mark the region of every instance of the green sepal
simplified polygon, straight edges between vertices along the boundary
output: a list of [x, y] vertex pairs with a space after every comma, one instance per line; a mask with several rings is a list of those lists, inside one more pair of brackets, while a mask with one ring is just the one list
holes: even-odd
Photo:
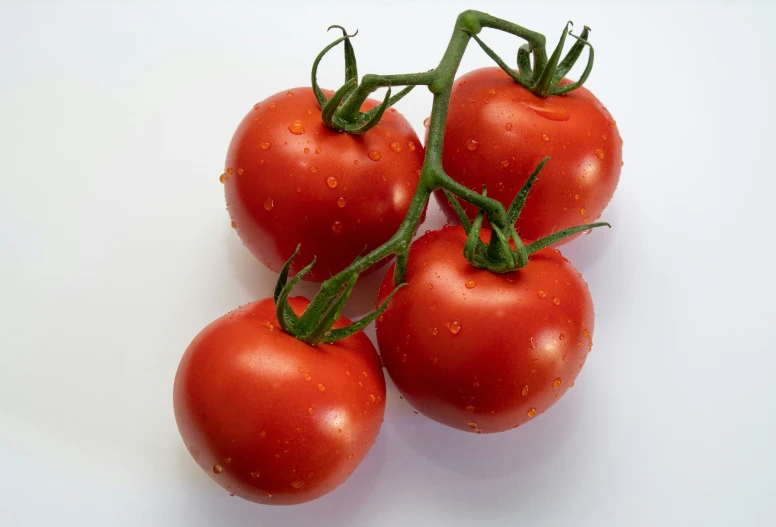
[[327, 343], [335, 342], [352, 335], [357, 332], [362, 330], [381, 315], [387, 308], [391, 299], [400, 289], [408, 284], [402, 283], [394, 287], [395, 288], [388, 296], [384, 302], [373, 312], [359, 320], [345, 327], [331, 330], [325, 334], [322, 342]]
[[464, 230], [468, 235], [472, 225], [456, 196], [443, 187], [442, 189], [443, 193], [444, 193], [457, 216], [460, 223]]
[[605, 226], [611, 228], [610, 224], [606, 222], [599, 222], [588, 225], [582, 225], [564, 229], [530, 244], [526, 246], [526, 250], [529, 256], [534, 253], [555, 243], [567, 237], [577, 233], [586, 231], [595, 228]]
[[516, 195], [509, 207], [506, 214], [506, 225], [514, 225], [525, 203], [528, 194], [545, 164], [550, 158], [550, 156], [546, 156], [537, 166], [529, 178]]
[[358, 274], [353, 274], [346, 284], [344, 290], [318, 321], [316, 325], [309, 334], [301, 339], [312, 345], [322, 342], [326, 334], [335, 322], [340, 318], [342, 309], [350, 296], [358, 278]]

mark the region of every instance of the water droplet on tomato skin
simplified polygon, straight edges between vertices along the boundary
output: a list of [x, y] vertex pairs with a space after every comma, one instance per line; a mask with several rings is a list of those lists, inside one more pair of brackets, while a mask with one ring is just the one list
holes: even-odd
[[329, 176], [326, 181], [327, 185], [331, 188], [333, 189], [337, 187], [338, 183], [338, 182], [337, 178], [333, 176]]
[[317, 172], [317, 168], [315, 166], [311, 166], [310, 168], [310, 172], [312, 173], [316, 173]]
[[522, 389], [521, 393], [522, 393], [523, 396], [527, 395], [527, 394], [529, 390], [529, 386], [527, 385], [525, 385]]
[[544, 142], [548, 142], [549, 141], [549, 137], [545, 134], [542, 134], [542, 139]]
[[401, 152], [401, 144], [398, 142], [392, 142], [390, 145], [391, 150], [392, 150], [395, 152]]
[[429, 128], [430, 124], [430, 117], [426, 117], [423, 122], [423, 126], [426, 128]]
[[562, 382], [560, 378], [556, 378], [553, 382], [553, 384], [554, 388], [558, 388], [561, 386]]
[[250, 476], [254, 479], [258, 479], [260, 476], [260, 472], [258, 471], [254, 471], [250, 473]]
[[512, 123], [507, 123], [505, 127], [506, 131], [511, 131], [513, 127]]
[[564, 333], [560, 333], [559, 336], [559, 340], [563, 340], [565, 338], [565, 334]]
[[429, 283], [428, 284], [428, 289], [431, 290], [433, 289], [433, 284]]
[[307, 381], [310, 381], [311, 379], [311, 375], [309, 373], [305, 373], [304, 375], [304, 379]]
[[219, 464], [215, 464], [213, 467], [213, 472], [216, 474], [221, 474], [223, 470], [223, 467]]
[[240, 175], [241, 175], [245, 172], [244, 171], [242, 168], [238, 168], [237, 170], [237, 174]]
[[603, 159], [604, 157], [604, 152], [603, 150], [599, 148], [600, 149], [596, 149], [595, 153], [596, 155], [599, 159]]
[[434, 327], [433, 329], [432, 327], [431, 334], [434, 336], [438, 335], [439, 331], [438, 328]]
[[559, 306], [561, 303], [560, 299], [558, 297], [554, 297], [556, 298], [553, 298], [553, 303], [555, 306]]
[[473, 430], [478, 428], [478, 424], [475, 422], [469, 422], [468, 425]]
[[546, 298], [547, 294], [546, 291], [542, 290], [538, 290], [537, 293], [538, 298], [542, 299]]
[[336, 221], [332, 224], [331, 228], [334, 233], [340, 233], [342, 229], [342, 225], [341, 222], [337, 221]]
[[269, 104], [269, 108], [275, 109], [274, 108], [277, 106], [273, 103], [271, 103]]
[[269, 142], [262, 142], [260, 145], [260, 146], [262, 150], [267, 150], [271, 148], [272, 144]]
[[416, 148], [416, 147], [414, 143], [415, 142], [409, 141], [407, 144], [410, 151], [414, 151]]
[[352, 460], [353, 458], [354, 460], [354, 454], [350, 453], [352, 454], [349, 454], [348, 459]]
[[465, 283], [465, 287], [468, 289], [472, 289], [476, 286], [476, 282], [474, 280], [470, 280]]
[[314, 411], [312, 407], [311, 407], [309, 409], [308, 407], [308, 412], [311, 416], [312, 415]]
[[267, 197], [264, 201], [263, 205], [266, 211], [272, 211], [274, 208], [274, 202], [271, 197]]
[[231, 221], [231, 227], [234, 229], [236, 229], [237, 226], [235, 222], [233, 221]]
[[321, 392], [325, 391], [325, 386], [322, 384], [318, 384], [318, 388]]
[[466, 410], [471, 413], [472, 412], [475, 410], [475, 407], [470, 405], [466, 407]]
[[219, 178], [220, 183], [225, 184], [227, 178], [226, 173], [222, 173]]
[[529, 417], [533, 418], [536, 414], [536, 412], [537, 412], [535, 408], [531, 408], [527, 413], [528, 417]]
[[479, 142], [474, 139], [470, 139], [466, 142], [466, 146], [468, 150], [472, 151], [476, 150], [479, 146]]
[[347, 201], [344, 197], [340, 197], [337, 201], [337, 205], [339, 208], [343, 208], [346, 206], [347, 202]]
[[320, 154], [322, 150], [322, 148], [320, 147], [316, 147], [315, 152], [316, 154]]
[[303, 150], [304, 154], [308, 154], [310, 153], [310, 149], [306, 147]]
[[590, 339], [591, 335], [589, 331], [590, 330], [585, 329], [584, 332], [584, 336], [589, 339]]
[[271, 330], [274, 329], [275, 326], [269, 321], [265, 321], [263, 324], [264, 327]]
[[461, 330], [461, 325], [459, 321], [455, 320], [450, 323], [449, 329], [452, 334], [458, 334]]
[[374, 161], [379, 161], [381, 158], [381, 152], [376, 150], [372, 150], [368, 152], [368, 158]]
[[304, 124], [301, 120], [296, 120], [288, 126], [288, 130], [295, 135], [299, 135], [304, 134], [305, 130]]
[[502, 160], [501, 163], [502, 166], [506, 168], [507, 167], [509, 166], [509, 161], [507, 160]]

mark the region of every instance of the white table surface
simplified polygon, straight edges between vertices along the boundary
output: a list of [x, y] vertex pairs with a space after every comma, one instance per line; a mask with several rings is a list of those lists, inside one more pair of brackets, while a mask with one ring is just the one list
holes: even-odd
[[[774, 526], [776, 486], [776, 374], [773, 206], [775, 197], [774, 4], [521, 5], [513, 2], [338, 4], [287, 2], [216, 5], [138, 2], [49, 2], [0, 5], [0, 465], [0, 526], [447, 526]], [[218, 179], [231, 133], [252, 104], [279, 90], [308, 83], [310, 63], [319, 49], [336, 37], [325, 28], [334, 22], [360, 31], [354, 42], [362, 72], [396, 73], [432, 68], [441, 57], [457, 13], [473, 6], [546, 33], [553, 42], [568, 19], [591, 26], [597, 61], [588, 85], [617, 119], [624, 141], [624, 170], [618, 191], [603, 217], [615, 226], [580, 238], [563, 250], [588, 280], [597, 310], [595, 348], [574, 389], [540, 419], [509, 433], [485, 436], [461, 433], [417, 416], [390, 384], [385, 424], [372, 451], [347, 484], [317, 502], [286, 508], [260, 506], [230, 497], [195, 466], [179, 437], [172, 414], [172, 381], [180, 357], [192, 337], [210, 321], [237, 306], [270, 294], [275, 275], [252, 260], [230, 227]], [[420, 88], [398, 106], [420, 131], [429, 107], [430, 95]], [[345, 313], [358, 316], [370, 306], [380, 277], [363, 282]], [[323, 84], [340, 82], [341, 58], [338, 51], [323, 67]], [[471, 46], [460, 71], [490, 64], [482, 52]], [[508, 58], [515, 40], [490, 33], [483, 36]], [[444, 221], [433, 203], [425, 229]]]

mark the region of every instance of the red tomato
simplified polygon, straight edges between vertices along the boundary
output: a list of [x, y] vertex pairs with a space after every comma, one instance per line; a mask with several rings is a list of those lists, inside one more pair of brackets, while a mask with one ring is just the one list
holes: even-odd
[[[361, 332], [335, 343], [312, 347], [284, 333], [277, 324], [273, 299], [265, 299], [244, 306], [212, 322], [190, 344], [180, 363], [174, 385], [174, 409], [179, 430], [190, 453], [211, 478], [231, 493], [251, 501], [269, 504], [294, 504], [316, 499], [344, 482], [366, 455], [378, 434], [384, 414], [385, 382], [379, 358], [369, 339]], [[291, 298], [289, 304], [300, 314], [309, 303], [305, 298]], [[341, 327], [349, 323], [343, 316], [334, 327]]]
[[[418, 181], [423, 159], [423, 148], [411, 125], [394, 109], [389, 109], [375, 128], [360, 136], [333, 131], [323, 124], [320, 110], [311, 88], [297, 88], [276, 94], [256, 105], [239, 126], [230, 144], [223, 180], [228, 211], [239, 236], [255, 257], [272, 269], [279, 270], [301, 242], [301, 250], [291, 269], [294, 274], [317, 256], [317, 264], [304, 278], [320, 282], [348, 266], [364, 249], [371, 250], [386, 242], [397, 230], [405, 216]], [[379, 102], [369, 99], [363, 109], [373, 108]]]
[[[614, 120], [604, 106], [584, 86], [566, 95], [540, 98], [515, 82], [499, 67], [476, 69], [463, 76], [456, 82], [452, 93], [443, 151], [443, 167], [452, 178], [473, 190], [482, 191], [482, 184], [487, 185], [488, 196], [500, 201], [507, 207], [538, 164], [546, 156], [551, 156], [532, 189], [516, 225], [520, 236], [533, 241], [562, 229], [597, 220], [613, 195], [620, 176], [622, 161], [622, 141]], [[449, 218], [456, 218], [444, 195], [437, 191], [437, 198]], [[463, 204], [468, 216], [473, 219], [477, 210], [468, 204]]]
[[[532, 255], [527, 266], [510, 274], [496, 274], [473, 267], [462, 256], [466, 235], [461, 227], [450, 227], [426, 234], [412, 244], [405, 282], [409, 284], [397, 293], [376, 325], [378, 342], [384, 366], [402, 394], [413, 406], [428, 417], [452, 427], [478, 433], [498, 432], [519, 426], [545, 411], [572, 386], [591, 348], [594, 317], [592, 301], [586, 284], [574, 267], [555, 249], [544, 249]], [[392, 290], [392, 272], [388, 272], [380, 290], [381, 300]]]

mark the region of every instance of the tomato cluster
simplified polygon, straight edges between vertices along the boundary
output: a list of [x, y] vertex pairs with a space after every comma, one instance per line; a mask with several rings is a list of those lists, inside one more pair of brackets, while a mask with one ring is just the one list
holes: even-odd
[[[274, 297], [250, 303], [212, 322], [188, 345], [174, 382], [174, 414], [184, 443], [197, 463], [229, 493], [261, 504], [295, 504], [318, 498], [344, 482], [370, 450], [380, 430], [386, 402], [384, 367], [405, 399], [426, 417], [470, 433], [494, 433], [516, 428], [546, 411], [572, 386], [591, 349], [594, 321], [592, 298], [583, 277], [554, 247], [562, 236], [579, 233], [599, 217], [612, 196], [620, 175], [622, 143], [616, 124], [602, 104], [585, 88], [550, 97], [518, 82], [501, 68], [482, 68], [456, 79], [420, 74], [403, 77], [407, 84], [447, 83], [450, 109], [442, 129], [430, 128], [425, 149], [406, 119], [390, 106], [394, 100], [372, 101], [348, 83], [335, 92], [306, 88], [284, 90], [255, 105], [239, 125], [230, 145], [222, 181], [232, 225], [253, 256], [280, 273]], [[386, 261], [391, 253], [399, 256], [384, 278], [373, 314], [354, 324], [339, 314], [359, 275]], [[409, 245], [432, 190], [449, 215], [462, 223], [428, 232]], [[314, 300], [288, 296], [301, 277], [325, 282]], [[462, 28], [470, 16], [517, 34], [519, 27], [469, 11], [458, 18]], [[361, 329], [374, 319], [380, 355]], [[537, 179], [531, 173], [546, 156], [551, 158]], [[558, 75], [556, 91], [570, 83]]]

